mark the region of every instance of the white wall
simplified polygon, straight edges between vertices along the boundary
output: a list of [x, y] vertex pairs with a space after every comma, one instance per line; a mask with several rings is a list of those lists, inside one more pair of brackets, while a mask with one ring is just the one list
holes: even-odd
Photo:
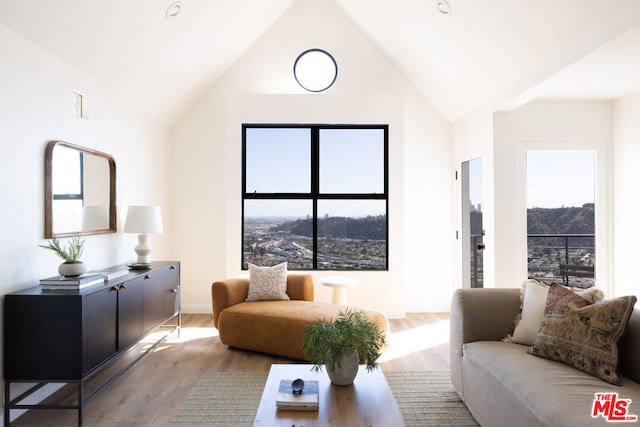
[[[121, 215], [125, 204], [165, 203], [165, 179], [167, 131], [164, 125], [134, 110], [125, 102], [110, 94], [109, 90], [89, 79], [81, 73], [23, 39], [4, 26], [0, 26], [0, 72], [2, 76], [0, 80], [0, 153], [4, 206], [1, 210], [2, 238], [5, 243], [0, 248], [3, 259], [12, 261], [0, 271], [0, 285], [5, 292], [35, 285], [39, 278], [55, 274], [60, 260], [51, 252], [37, 247], [44, 241], [44, 149], [49, 140], [62, 140], [108, 153], [115, 157], [117, 172], [117, 204]], [[86, 237], [84, 260], [90, 269], [106, 267], [135, 257], [132, 248], [136, 241], [135, 236], [119, 234]], [[72, 94], [74, 90], [84, 94], [89, 102], [89, 120], [74, 117], [72, 106]], [[154, 236], [159, 256], [168, 256], [161, 241], [167, 236]], [[169, 221], [170, 213], [168, 204], [165, 210]], [[119, 217], [119, 231], [124, 222]]]
[[[37, 285], [40, 278], [56, 275], [60, 260], [50, 251], [38, 247], [44, 241], [44, 156], [46, 143], [51, 140], [62, 140], [108, 153], [115, 157], [117, 168], [117, 200], [119, 212], [126, 203], [163, 203], [169, 222], [171, 213], [166, 204], [164, 177], [165, 172], [167, 132], [165, 126], [131, 109], [128, 103], [74, 69], [0, 25], [0, 158], [2, 206], [0, 210], [0, 259], [5, 260], [0, 272], [0, 293], [4, 294]], [[86, 237], [84, 260], [89, 269], [98, 269], [134, 258], [135, 235], [114, 234]], [[89, 120], [74, 117], [72, 106], [72, 94], [74, 90], [84, 94], [89, 101]], [[163, 241], [167, 236], [163, 235], [156, 240], [157, 256], [169, 257]], [[122, 220], [118, 226], [122, 229]]]
[[495, 287], [518, 287], [526, 278], [526, 222], [524, 153], [527, 148], [562, 149], [597, 149], [599, 183], [596, 195], [596, 231], [598, 235], [596, 268], [598, 285], [610, 294], [613, 292], [609, 273], [610, 232], [607, 172], [610, 168], [608, 154], [612, 134], [611, 103], [594, 101], [540, 101], [530, 103], [510, 112], [496, 113], [494, 117], [494, 198], [495, 224], [499, 224], [495, 229]]
[[[183, 306], [185, 311], [210, 312], [210, 284], [215, 280], [240, 274], [240, 255], [241, 224], [240, 209], [241, 149], [240, 126], [242, 122], [363, 123], [390, 123], [390, 268], [388, 272], [355, 272], [350, 274], [360, 279], [360, 287], [350, 290], [350, 303], [380, 309], [392, 316], [401, 316], [406, 310], [427, 311], [448, 311], [451, 290], [452, 192], [453, 187], [449, 141], [449, 124], [404, 76], [332, 2], [299, 1], [176, 122], [172, 130], [171, 167], [174, 177], [172, 190], [175, 222], [173, 248], [183, 262]], [[338, 80], [325, 94], [309, 94], [296, 85], [291, 68], [298, 54], [311, 47], [324, 48], [333, 54], [339, 64]], [[330, 301], [330, 290], [316, 285], [316, 300]]]
[[637, 285], [638, 277], [637, 264], [638, 243], [640, 239], [640, 223], [638, 216], [640, 209], [640, 178], [638, 171], [640, 164], [640, 111], [640, 91], [613, 102], [613, 159], [614, 165], [612, 173], [613, 181], [613, 227], [615, 239], [612, 260], [614, 275], [616, 295], [638, 295], [638, 289]]

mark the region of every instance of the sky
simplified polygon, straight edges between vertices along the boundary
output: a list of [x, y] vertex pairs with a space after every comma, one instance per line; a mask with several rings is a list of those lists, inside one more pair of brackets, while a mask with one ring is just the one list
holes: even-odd
[[537, 207], [544, 208], [571, 207], [580, 207], [587, 203], [595, 203], [595, 151], [527, 151], [527, 208]]
[[62, 146], [56, 146], [53, 152], [53, 162], [56, 166], [56, 171], [52, 175], [52, 190], [54, 194], [81, 194], [80, 179], [81, 175], [80, 168], [80, 159], [78, 150], [73, 149]]
[[475, 158], [465, 162], [468, 166], [468, 176], [469, 194], [470, 204], [476, 209], [480, 209], [483, 202], [482, 183], [482, 158]]

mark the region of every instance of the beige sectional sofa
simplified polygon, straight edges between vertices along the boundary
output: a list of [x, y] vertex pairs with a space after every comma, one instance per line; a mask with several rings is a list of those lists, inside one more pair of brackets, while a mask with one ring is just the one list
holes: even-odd
[[596, 418], [592, 417], [596, 393], [618, 393], [618, 399], [631, 399], [624, 416], [640, 416], [640, 313], [634, 309], [622, 339], [621, 353], [620, 386], [614, 385], [563, 363], [535, 356], [527, 353], [529, 346], [502, 341], [506, 336], [513, 333], [515, 316], [520, 312], [520, 289], [464, 289], [455, 291], [451, 308], [450, 350], [451, 380], [456, 390], [478, 422], [485, 427], [535, 426], [572, 427], [612, 425], [605, 417], [604, 403], [598, 408]]

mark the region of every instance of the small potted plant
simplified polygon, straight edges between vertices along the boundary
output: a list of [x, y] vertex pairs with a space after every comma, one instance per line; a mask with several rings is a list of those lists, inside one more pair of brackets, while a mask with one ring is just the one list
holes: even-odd
[[52, 250], [65, 261], [58, 267], [58, 273], [62, 276], [69, 277], [78, 276], [86, 272], [86, 266], [80, 259], [82, 255], [84, 247], [84, 240], [79, 237], [81, 236], [74, 236], [70, 241], [68, 247], [62, 247], [59, 240], [55, 238], [48, 242], [48, 245], [38, 245], [41, 247]]
[[339, 385], [351, 385], [358, 371], [359, 364], [366, 364], [367, 371], [372, 371], [378, 367], [377, 361], [383, 349], [386, 345], [386, 337], [379, 327], [368, 319], [364, 312], [349, 309], [341, 311], [335, 321], [322, 320], [308, 325], [303, 338], [303, 350], [307, 359], [313, 363], [315, 371], [320, 371], [325, 364], [332, 383]]

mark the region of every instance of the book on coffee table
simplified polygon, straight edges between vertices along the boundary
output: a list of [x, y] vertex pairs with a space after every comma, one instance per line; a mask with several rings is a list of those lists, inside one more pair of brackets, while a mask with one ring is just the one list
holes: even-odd
[[278, 409], [285, 410], [311, 411], [318, 410], [319, 392], [319, 382], [315, 380], [304, 381], [304, 387], [301, 393], [293, 394], [292, 380], [283, 379], [285, 380], [281, 380], [276, 398], [276, 405]]

